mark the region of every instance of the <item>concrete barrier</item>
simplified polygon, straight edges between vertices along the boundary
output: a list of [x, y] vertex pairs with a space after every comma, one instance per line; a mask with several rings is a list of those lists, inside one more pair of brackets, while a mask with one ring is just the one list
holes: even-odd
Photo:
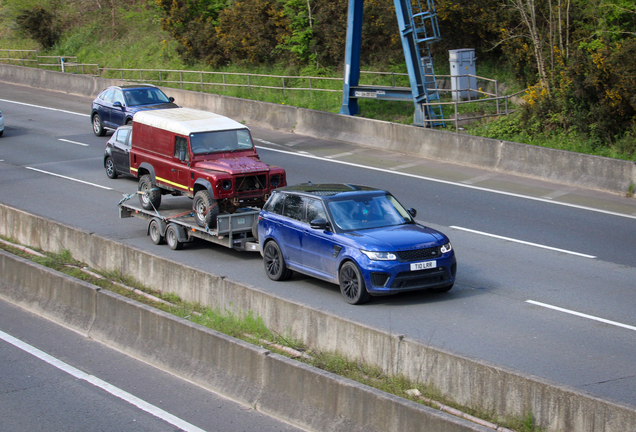
[[100, 289], [55, 271], [0, 251], [0, 297], [82, 333], [89, 337], [202, 386], [253, 407], [259, 411], [312, 430], [358, 432], [412, 431], [485, 432], [489, 429], [407, 400], [402, 399], [272, 353], [266, 350], [192, 323], [105, 290]]
[[[524, 417], [531, 413], [537, 425], [548, 431], [607, 432], [633, 431], [636, 427], [636, 408], [600, 399], [582, 391], [489, 363], [423, 344], [405, 335], [395, 334], [365, 326], [311, 307], [284, 299], [251, 286], [244, 285], [223, 276], [204, 272], [87, 232], [20, 211], [0, 204], [0, 233], [30, 247], [56, 252], [66, 249], [77, 259], [95, 268], [119, 272], [163, 292], [173, 292], [185, 300], [240, 314], [251, 312], [262, 318], [266, 325], [273, 330], [301, 340], [316, 350], [338, 352], [352, 359], [358, 359], [381, 368], [389, 374], [402, 374], [411, 380], [435, 387], [445, 397], [477, 411], [491, 412], [502, 418], [513, 416]], [[128, 341], [131, 347], [140, 341]], [[104, 336], [112, 330], [102, 330]]]
[[[174, 97], [180, 105], [192, 108], [212, 111], [252, 125], [272, 129], [289, 131], [313, 137], [347, 142], [365, 146], [400, 152], [451, 163], [456, 163], [575, 186], [606, 191], [624, 195], [636, 181], [636, 164], [632, 162], [461, 134], [325, 112], [179, 89], [165, 88], [166, 93]], [[121, 81], [10, 65], [0, 64], [0, 81], [86, 96], [94, 96], [106, 86], [125, 83]]]

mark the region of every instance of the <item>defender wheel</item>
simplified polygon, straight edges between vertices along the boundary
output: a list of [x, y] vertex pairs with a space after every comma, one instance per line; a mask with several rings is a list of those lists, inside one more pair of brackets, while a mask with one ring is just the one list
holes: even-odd
[[275, 281], [282, 281], [290, 278], [293, 272], [287, 268], [280, 248], [276, 242], [272, 240], [267, 243], [263, 251], [264, 264], [265, 272], [269, 278]]
[[114, 163], [111, 157], [107, 157], [105, 163], [105, 167], [107, 175], [109, 178], [114, 179], [118, 178], [118, 174], [115, 168]]
[[141, 177], [139, 181], [138, 187], [140, 204], [143, 208], [147, 210], [158, 209], [160, 205], [161, 201], [161, 194], [159, 190], [153, 185], [151, 176], [147, 174]]
[[166, 230], [165, 236], [166, 242], [170, 248], [170, 249], [175, 250], [180, 250], [183, 246], [183, 242], [179, 241], [177, 228], [173, 224], [169, 224]]
[[161, 227], [160, 223], [156, 220], [153, 219], [149, 225], [148, 232], [152, 241], [155, 245], [159, 245], [163, 244], [165, 240], [162, 234]]
[[105, 135], [106, 131], [103, 127], [102, 123], [101, 118], [99, 114], [95, 114], [92, 119], [93, 131], [96, 136], [100, 136], [100, 137]]
[[219, 213], [218, 205], [215, 200], [211, 198], [207, 190], [200, 190], [195, 195], [193, 201], [193, 210], [196, 223], [202, 227], [216, 228], [217, 224], [217, 217]]
[[341, 293], [347, 302], [355, 305], [362, 304], [369, 301], [371, 297], [367, 291], [360, 271], [355, 263], [349, 261], [344, 263], [339, 272], [339, 278]]

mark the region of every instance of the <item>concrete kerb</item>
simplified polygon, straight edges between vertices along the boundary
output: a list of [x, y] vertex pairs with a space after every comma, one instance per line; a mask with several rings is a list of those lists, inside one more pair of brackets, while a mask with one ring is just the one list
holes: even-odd
[[94, 313], [98, 288], [27, 260], [6, 253], [0, 249], [0, 296], [24, 308], [46, 316], [53, 321], [86, 335], [94, 320]]
[[[134, 357], [271, 415], [312, 430], [337, 431], [415, 431], [484, 432], [488, 429], [424, 406], [384, 393], [271, 353], [267, 350], [243, 342], [107, 291], [98, 289], [83, 282], [25, 260], [0, 251], [2, 274], [0, 278], [0, 297], [46, 317]], [[76, 319], [77, 315], [91, 317], [88, 321]], [[78, 298], [92, 298], [93, 301], [77, 302]]]
[[[179, 89], [165, 88], [166, 93], [174, 97], [181, 106], [212, 111], [251, 125], [272, 129], [290, 131], [312, 137], [344, 141], [359, 145], [400, 152], [452, 163], [456, 163], [518, 175], [557, 182], [573, 186], [601, 190], [624, 195], [636, 181], [636, 165], [632, 162], [466, 135], [331, 113]], [[107, 85], [122, 84], [121, 80], [106, 79], [85, 75], [79, 75], [11, 65], [0, 64], [0, 81], [86, 96], [94, 96]]]
[[[5, 206], [0, 205], [0, 234], [11, 237], [28, 246], [53, 251], [68, 249], [75, 258], [85, 262], [92, 267], [120, 272], [160, 291], [173, 292], [185, 300], [240, 314], [251, 313], [262, 318], [268, 327], [280, 333], [302, 340], [313, 349], [338, 352], [352, 359], [359, 359], [393, 374], [402, 374], [412, 380], [430, 385], [439, 390], [442, 395], [463, 405], [486, 412], [492, 412], [503, 418], [510, 416], [522, 417], [531, 412], [537, 424], [550, 430], [563, 430], [619, 432], [632, 429], [636, 423], [636, 408], [597, 399], [586, 393], [501, 367], [425, 345], [406, 337], [367, 327], [308, 307], [302, 304], [290, 302], [253, 287], [242, 285], [230, 279], [171, 262], [163, 258]], [[57, 239], [51, 242], [52, 232]]]

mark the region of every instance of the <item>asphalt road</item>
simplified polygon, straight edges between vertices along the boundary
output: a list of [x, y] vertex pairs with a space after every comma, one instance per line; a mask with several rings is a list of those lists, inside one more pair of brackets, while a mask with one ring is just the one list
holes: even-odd
[[0, 401], [0, 430], [40, 432], [60, 431], [197, 432], [228, 431], [277, 432], [301, 430], [237, 403], [141, 362], [5, 302], [0, 300]]
[[6, 131], [0, 142], [0, 202], [126, 243], [219, 275], [223, 275], [352, 320], [416, 338], [425, 343], [522, 371], [636, 407], [636, 232], [636, 200], [599, 192], [403, 155], [253, 127], [252, 132], [264, 161], [286, 168], [289, 184], [309, 181], [365, 184], [390, 189], [405, 206], [418, 209], [418, 220], [450, 235], [458, 258], [457, 284], [448, 294], [409, 293], [374, 299], [370, 304], [356, 307], [343, 302], [337, 286], [297, 275], [283, 284], [271, 281], [264, 275], [260, 254], [238, 252], [200, 242], [187, 244], [181, 252], [153, 245], [145, 234], [145, 223], [136, 219], [118, 220], [117, 203], [124, 194], [136, 191], [135, 179], [108, 180], [102, 167], [103, 151], [107, 137], [97, 138], [91, 133], [88, 98], [38, 90], [0, 83], [0, 109], [5, 116]]

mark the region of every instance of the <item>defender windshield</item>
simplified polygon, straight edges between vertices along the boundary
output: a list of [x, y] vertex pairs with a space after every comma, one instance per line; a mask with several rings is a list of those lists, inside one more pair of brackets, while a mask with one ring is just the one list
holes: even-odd
[[333, 218], [335, 224], [342, 230], [355, 230], [377, 228], [393, 226], [414, 223], [411, 216], [391, 194], [370, 196], [357, 197], [349, 199], [329, 201], [328, 206]]
[[228, 151], [251, 150], [253, 146], [252, 140], [248, 129], [238, 129], [240, 130], [221, 131], [194, 133], [190, 135], [190, 142], [193, 155], [208, 154], [218, 152]]

